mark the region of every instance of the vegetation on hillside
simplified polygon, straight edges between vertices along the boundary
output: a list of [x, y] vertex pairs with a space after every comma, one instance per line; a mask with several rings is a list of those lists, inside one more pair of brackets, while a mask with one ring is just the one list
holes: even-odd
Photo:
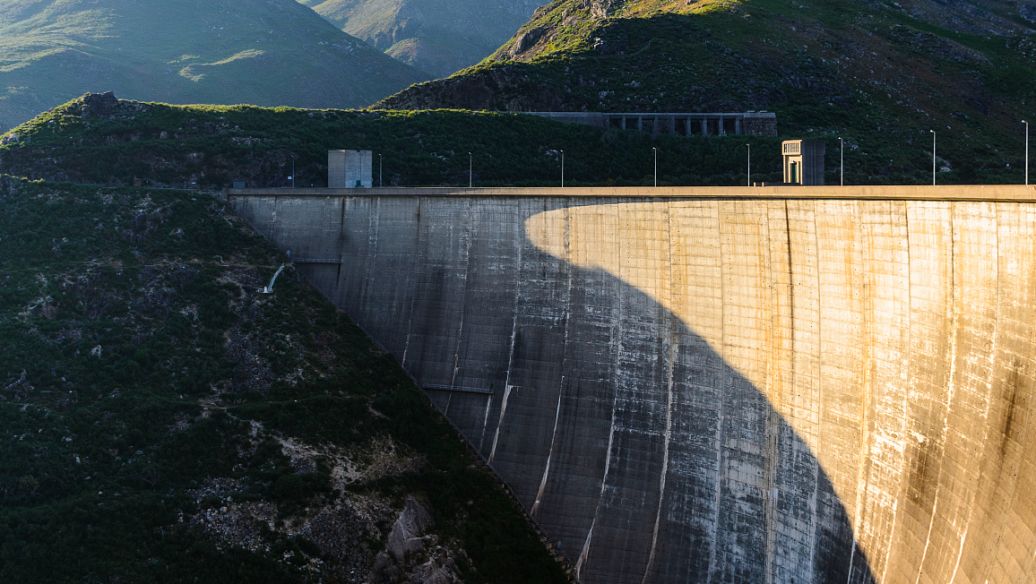
[[398, 367], [342, 315], [288, 271], [270, 297], [256, 293], [283, 259], [214, 200], [200, 194], [33, 183], [0, 176], [0, 441], [0, 582], [389, 582], [461, 577], [464, 582], [565, 582], [566, 577], [513, 502]]
[[411, 108], [455, 107], [498, 110], [709, 111], [767, 110], [777, 112], [780, 131], [785, 136], [845, 137], [861, 159], [853, 167], [864, 182], [897, 182], [913, 174], [926, 151], [930, 158], [930, 128], [940, 132], [939, 165], [947, 182], [1014, 182], [1020, 180], [1024, 133], [1019, 120], [1036, 118], [1036, 2], [915, 0], [901, 3], [804, 0], [709, 0], [691, 3], [677, 0], [556, 0], [545, 7], [491, 58], [446, 80], [418, 84], [378, 104], [382, 107]]
[[[108, 107], [91, 107], [103, 96], [88, 96], [56, 109], [0, 137], [0, 171], [20, 176], [85, 183], [133, 185], [135, 178], [153, 185], [223, 188], [238, 178], [253, 186], [288, 187], [294, 155], [298, 186], [326, 186], [327, 149], [367, 148], [383, 156], [384, 184], [408, 186], [468, 185], [469, 151], [472, 155], [476, 185], [556, 185], [560, 182], [562, 149], [565, 153], [566, 184], [652, 185], [653, 147], [659, 148], [659, 184], [746, 184], [746, 140], [742, 138], [657, 138], [636, 132], [604, 131], [527, 116], [456, 111], [425, 111], [421, 112], [272, 109], [244, 106], [174, 106], [120, 101]], [[753, 139], [753, 181], [780, 181], [779, 144], [772, 138]], [[380, 164], [376, 156], [374, 174], [377, 182]], [[918, 168], [925, 169], [924, 156], [919, 154]]]
[[308, 107], [352, 107], [366, 105], [427, 76], [387, 56], [336, 28], [293, 0], [167, 0], [163, 2], [141, 2], [137, 0], [109, 0], [100, 3], [87, 0], [40, 1], [0, 0], [0, 132], [85, 92], [114, 90], [125, 96], [182, 103], [246, 103]]

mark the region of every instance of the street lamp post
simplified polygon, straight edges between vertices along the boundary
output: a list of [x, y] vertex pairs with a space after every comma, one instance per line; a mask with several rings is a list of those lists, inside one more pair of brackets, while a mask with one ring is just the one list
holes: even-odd
[[935, 130], [930, 130], [933, 137], [932, 167], [932, 182], [933, 186], [936, 185], [936, 177], [937, 169], [936, 158], [937, 138], [937, 134]]
[[654, 163], [654, 187], [658, 187], [658, 152], [657, 147], [653, 147]]
[[561, 188], [565, 188], [565, 151], [560, 149], [561, 161]]
[[844, 178], [844, 140], [841, 136], [838, 139], [840, 143], [840, 186], [844, 187], [845, 183]]
[[751, 143], [746, 144], [747, 148], [747, 186], [752, 187], [751, 170]]
[[473, 155], [470, 151], [469, 154], [469, 188], [473, 188]]
[[1030, 183], [1029, 178], [1030, 161], [1029, 146], [1030, 143], [1029, 138], [1029, 122], [1026, 120], [1021, 120], [1025, 127], [1025, 184], [1027, 187]]

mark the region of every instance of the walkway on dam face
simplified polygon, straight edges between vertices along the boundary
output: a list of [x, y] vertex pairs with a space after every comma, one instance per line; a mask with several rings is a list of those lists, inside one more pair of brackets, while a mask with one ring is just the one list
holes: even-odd
[[813, 200], [970, 201], [1036, 203], [1036, 186], [1010, 185], [948, 185], [942, 186], [920, 185], [883, 185], [879, 186], [779, 186], [757, 187], [735, 186], [695, 187], [494, 187], [478, 188], [424, 187], [357, 189], [302, 188], [268, 188], [228, 189], [225, 193], [226, 197], [292, 197], [296, 198], [325, 197], [520, 197], [678, 199]]

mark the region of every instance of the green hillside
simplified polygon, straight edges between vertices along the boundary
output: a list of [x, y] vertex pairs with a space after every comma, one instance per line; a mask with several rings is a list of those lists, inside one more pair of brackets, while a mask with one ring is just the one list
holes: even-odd
[[[0, 581], [20, 584], [104, 582], [354, 582], [453, 581], [499, 583], [566, 582], [565, 576], [513, 502], [398, 367], [342, 315], [288, 270], [269, 297], [257, 293], [284, 259], [210, 197], [182, 192], [92, 188], [0, 178], [0, 413]], [[401, 532], [407, 521], [420, 527]]]
[[339, 30], [293, 0], [168, 0], [164, 2], [142, 2], [138, 0], [111, 0], [101, 3], [85, 0], [0, 0], [0, 130], [6, 129], [85, 92], [114, 90], [127, 97], [183, 103], [248, 103], [310, 107], [349, 107], [369, 104], [422, 78], [423, 74], [387, 56]]
[[527, 21], [537, 7], [543, 4], [545, 0], [300, 0], [349, 34], [360, 38], [397, 59], [436, 76], [444, 76], [480, 61], [489, 55]]
[[419, 84], [378, 104], [390, 108], [451, 107], [498, 110], [709, 111], [775, 110], [782, 135], [846, 136], [852, 148], [875, 160], [876, 180], [888, 181], [914, 164], [917, 153], [930, 152], [930, 129], [938, 129], [947, 179], [985, 181], [995, 177], [1018, 180], [1023, 144], [1022, 118], [1036, 118], [1036, 4], [1032, 0], [984, 2], [920, 0], [898, 3], [831, 0], [706, 0], [691, 3], [674, 0], [554, 0], [487, 61], [444, 80]]
[[[287, 186], [294, 155], [298, 186], [325, 186], [327, 149], [368, 148], [383, 156], [384, 185], [417, 186], [468, 185], [468, 153], [473, 152], [476, 185], [557, 185], [560, 179], [560, 150], [566, 151], [566, 184], [652, 184], [653, 148], [659, 148], [660, 184], [745, 184], [745, 140], [658, 138], [633, 132], [605, 131], [527, 116], [459, 111], [374, 111], [275, 109], [246, 106], [176, 106], [115, 100], [109, 96], [91, 95], [72, 101], [0, 137], [0, 172], [42, 179], [101, 184], [225, 187], [238, 178], [253, 186]], [[779, 145], [775, 139], [754, 139], [753, 180], [779, 180]], [[923, 155], [918, 157], [917, 166], [922, 169], [927, 165]]]

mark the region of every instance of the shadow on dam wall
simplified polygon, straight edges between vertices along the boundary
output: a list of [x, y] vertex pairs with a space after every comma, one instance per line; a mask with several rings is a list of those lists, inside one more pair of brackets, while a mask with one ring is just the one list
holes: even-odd
[[[305, 275], [400, 362], [504, 480], [587, 583], [766, 582], [1025, 582], [1033, 563], [1033, 502], [1024, 492], [1034, 475], [1021, 446], [1031, 442], [1036, 255], [1036, 210], [1018, 205], [837, 201], [742, 201], [472, 197], [247, 197], [231, 202], [258, 230], [300, 258], [340, 258], [340, 263], [302, 266]], [[998, 240], [1017, 241], [1010, 253], [999, 253]]]
[[[431, 389], [431, 398], [485, 458], [576, 569], [581, 583], [805, 582], [873, 582], [865, 556], [855, 543], [845, 509], [808, 447], [748, 380], [731, 368], [707, 343], [651, 298], [603, 271], [568, 266], [543, 254], [530, 258], [549, 274], [559, 274], [568, 290], [557, 290], [532, 276], [519, 294], [568, 304], [569, 315], [551, 315], [546, 322], [526, 322], [515, 327], [507, 365], [500, 361], [493, 379], [504, 381], [489, 395], [470, 393], [461, 385], [454, 391]], [[423, 347], [406, 359], [418, 379], [442, 379], [443, 372], [416, 366], [426, 356]], [[471, 358], [474, 347], [466, 347], [459, 359]], [[601, 309], [615, 324], [599, 321]]]

